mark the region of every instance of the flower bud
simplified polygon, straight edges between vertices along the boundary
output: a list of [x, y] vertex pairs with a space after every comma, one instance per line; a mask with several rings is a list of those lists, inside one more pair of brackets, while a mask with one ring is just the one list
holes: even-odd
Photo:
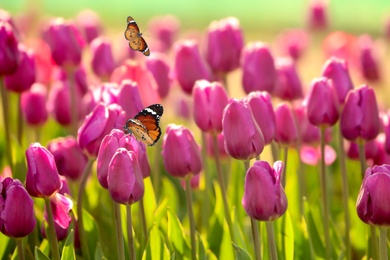
[[166, 58], [163, 54], [157, 53], [156, 54], [152, 54], [147, 60], [146, 58], [146, 66], [153, 76], [157, 84], [158, 89], [158, 93], [161, 98], [166, 98], [169, 92], [171, 83], [171, 80], [169, 76], [170, 74], [170, 68], [167, 62], [167, 56]]
[[80, 31], [83, 35], [87, 43], [90, 43], [101, 34], [103, 30], [100, 18], [97, 13], [92, 10], [88, 9], [82, 11], [77, 15], [76, 19], [76, 23]]
[[327, 7], [327, 3], [323, 0], [312, 0], [309, 5], [308, 16], [308, 22], [309, 28], [317, 30], [321, 30], [326, 28], [328, 26]]
[[169, 15], [165, 15], [167, 16], [157, 17], [153, 18], [148, 26], [149, 29], [153, 38], [158, 39], [161, 47], [161, 52], [167, 51], [171, 48], [178, 33], [180, 28], [180, 22], [175, 16]]
[[174, 177], [183, 178], [190, 176], [199, 174], [203, 167], [200, 153], [200, 149], [199, 145], [195, 141], [193, 135], [190, 130], [184, 127], [173, 124], [169, 124], [166, 129], [166, 133], [164, 137], [162, 148], [162, 154], [164, 166], [167, 172]]
[[42, 125], [47, 121], [48, 117], [48, 111], [46, 103], [47, 95], [47, 90], [45, 86], [39, 83], [34, 83], [30, 90], [23, 92], [21, 96], [21, 107], [24, 118], [26, 122], [30, 125]]
[[225, 149], [229, 155], [236, 159], [243, 160], [250, 160], [257, 156], [263, 151], [265, 143], [263, 135], [261, 130], [257, 124], [248, 105], [243, 101], [239, 101], [235, 99], [231, 99], [225, 109], [223, 115], [222, 123], [225, 140]]
[[4, 21], [0, 21], [0, 75], [9, 75], [15, 73], [19, 65], [20, 61], [20, 56], [18, 48], [18, 42], [16, 38], [13, 30], [10, 24]]
[[[89, 89], [88, 83], [87, 80], [87, 74], [85, 69], [84, 66], [80, 65], [75, 70], [71, 71], [70, 72], [65, 70], [64, 68], [56, 66], [54, 70], [52, 78], [54, 79], [51, 81], [69, 81], [70, 77], [73, 77], [74, 81], [72, 84], [76, 84], [77, 91], [82, 94], [80, 95], [85, 95]], [[69, 74], [73, 74], [74, 75], [69, 75]]]
[[250, 217], [260, 221], [271, 221], [275, 220], [283, 215], [287, 209], [288, 202], [285, 193], [281, 184], [282, 171], [284, 166], [282, 162], [278, 161], [274, 163], [273, 168], [265, 161], [256, 161], [249, 169], [246, 174], [245, 180], [244, 193], [242, 204], [246, 212]]
[[[225, 149], [225, 144], [224, 146], [225, 141], [223, 133], [219, 133], [217, 136], [217, 138], [218, 152], [220, 157], [227, 157], [228, 155]], [[214, 134], [207, 134], [207, 154], [211, 157], [215, 158], [215, 152], [213, 146], [213, 138], [216, 138], [212, 135]]]
[[298, 128], [294, 116], [290, 107], [287, 103], [280, 103], [275, 109], [275, 126], [276, 130], [275, 135], [275, 141], [281, 144], [288, 145], [293, 144], [297, 141], [298, 137]]
[[101, 38], [97, 38], [92, 41], [90, 46], [92, 55], [92, 62], [91, 60], [92, 68], [93, 72], [99, 77], [103, 78], [104, 79], [109, 79], [110, 76], [115, 67], [115, 64], [113, 56], [110, 42]]
[[360, 71], [362, 75], [366, 80], [373, 81], [377, 81], [381, 78], [379, 66], [380, 67], [377, 56], [375, 52], [375, 48], [374, 43], [370, 36], [366, 35], [363, 35], [358, 38], [359, 55], [358, 56], [360, 68]]
[[283, 100], [287, 101], [291, 101], [303, 98], [303, 94], [302, 85], [301, 81], [297, 73], [294, 62], [291, 58], [277, 58], [276, 61], [276, 67], [278, 78], [278, 82], [275, 87], [273, 94]]
[[294, 61], [298, 60], [302, 55], [305, 50], [306, 50], [309, 43], [309, 37], [308, 33], [304, 30], [300, 29], [287, 29], [289, 30], [285, 30], [280, 33], [277, 39], [277, 44], [280, 51], [283, 55], [287, 55], [291, 57]]
[[136, 82], [129, 80], [123, 80], [119, 86], [118, 90], [116, 95], [117, 101], [116, 103], [120, 105], [124, 111], [125, 113], [126, 118], [133, 118], [140, 111], [144, 108], [141, 98], [139, 88], [140, 90], [139, 86]]

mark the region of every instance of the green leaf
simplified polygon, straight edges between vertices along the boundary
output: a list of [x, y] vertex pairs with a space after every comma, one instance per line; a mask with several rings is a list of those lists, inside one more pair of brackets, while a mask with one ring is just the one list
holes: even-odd
[[100, 240], [99, 237], [98, 227], [95, 221], [91, 215], [85, 210], [83, 210], [83, 221], [87, 239], [88, 241], [88, 245], [90, 256], [94, 255], [94, 254], [96, 250], [96, 246]]
[[290, 260], [294, 259], [294, 235], [291, 217], [288, 210], [286, 212], [282, 217], [275, 221], [274, 228], [275, 226], [275, 231], [277, 242], [278, 240], [277, 245], [279, 246], [278, 251], [279, 257], [283, 259]]
[[167, 260], [171, 259], [170, 255], [161, 233], [157, 226], [158, 225], [153, 225], [151, 229], [147, 245], [146, 244], [146, 249], [142, 257], [143, 260]]
[[50, 258], [43, 253], [38, 247], [35, 247], [34, 253], [35, 259], [36, 260], [50, 260]]
[[232, 244], [235, 251], [235, 259], [238, 260], [252, 260], [252, 258], [247, 251], [237, 245], [233, 243]]
[[321, 216], [318, 211], [318, 209], [316, 213], [313, 209], [308, 203], [305, 203], [305, 218], [307, 225], [309, 236], [309, 240], [312, 246], [310, 246], [314, 249], [316, 256], [318, 256], [324, 258], [325, 256], [325, 249], [320, 236], [320, 232], [318, 231], [317, 227], [322, 228], [322, 227], [321, 223], [316, 223], [315, 219], [320, 220]]
[[157, 204], [153, 188], [151, 181], [151, 178], [146, 178], [145, 180], [144, 178], [144, 183], [145, 191], [143, 199], [147, 227], [149, 228], [153, 225], [154, 218], [153, 216], [157, 209]]
[[174, 248], [180, 256], [180, 257], [184, 257], [184, 256], [186, 252], [188, 253], [190, 249], [186, 242], [185, 235], [183, 228], [177, 216], [173, 210], [169, 208], [167, 211], [168, 223], [168, 241], [172, 244]]
[[61, 260], [71, 260], [76, 259], [74, 247], [74, 242], [73, 244], [74, 238], [74, 233], [73, 228], [69, 233], [68, 237], [64, 245], [62, 252]]
[[196, 234], [197, 234], [198, 250], [198, 257], [200, 260], [204, 260], [208, 259], [206, 257], [206, 252], [203, 240], [201, 235], [197, 232]]
[[105, 259], [104, 255], [103, 254], [102, 248], [100, 243], [98, 243], [96, 247], [96, 250], [94, 255], [94, 259], [96, 260], [100, 260]]
[[[10, 238], [4, 235], [0, 235], [0, 259], [5, 259], [7, 255], [8, 255], [12, 252], [12, 248], [16, 247], [15, 246], [15, 241]], [[14, 245], [11, 245], [12, 244]]]

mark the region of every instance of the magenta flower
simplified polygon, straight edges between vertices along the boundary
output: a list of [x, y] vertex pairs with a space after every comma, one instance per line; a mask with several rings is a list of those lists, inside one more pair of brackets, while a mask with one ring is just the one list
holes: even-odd
[[163, 52], [168, 51], [173, 45], [180, 28], [180, 22], [175, 16], [169, 15], [165, 15], [167, 16], [157, 17], [153, 18], [150, 23], [148, 27], [151, 33], [151, 36], [159, 41], [162, 53]]
[[170, 89], [171, 84], [170, 73], [170, 68], [168, 63], [167, 62], [168, 58], [164, 55], [160, 53], [155, 53], [157, 54], [153, 54], [147, 59], [146, 60], [146, 66], [153, 76], [157, 84], [157, 90], [159, 95], [162, 99], [167, 97], [168, 94]]
[[[70, 72], [66, 71], [64, 68], [56, 66], [54, 70], [53, 69], [53, 73], [51, 81], [69, 81], [70, 76], [74, 77], [74, 82], [76, 85], [77, 89], [82, 96], [86, 94], [89, 89], [88, 83], [87, 80], [87, 74], [85, 69], [84, 66], [80, 65], [74, 71]], [[69, 73], [73, 73], [73, 75], [69, 75]]]
[[285, 103], [280, 103], [275, 109], [275, 124], [276, 128], [275, 137], [275, 141], [281, 144], [288, 145], [293, 144], [297, 141], [298, 137], [298, 128], [291, 109], [289, 105]]
[[88, 9], [82, 11], [77, 15], [76, 19], [76, 23], [80, 31], [83, 35], [87, 43], [90, 43], [101, 34], [103, 30], [100, 18], [97, 13], [92, 10]]
[[9, 177], [0, 181], [0, 231], [4, 234], [10, 237], [18, 238], [27, 236], [35, 229], [36, 221], [34, 214], [33, 199], [29, 195], [23, 185], [19, 180], [10, 178]]
[[136, 81], [127, 80], [123, 80], [119, 86], [119, 88], [117, 92], [116, 93], [117, 102], [116, 103], [121, 106], [124, 111], [127, 118], [132, 118], [140, 111], [144, 108], [143, 103], [141, 99], [139, 88], [139, 86]]
[[358, 60], [360, 68], [361, 73], [364, 78], [370, 81], [377, 81], [381, 79], [380, 71], [380, 67], [379, 60], [375, 52], [375, 47], [373, 41], [369, 35], [363, 35], [358, 38], [358, 46], [359, 48], [358, 53]]
[[[318, 162], [320, 161], [321, 157], [321, 150], [319, 146], [316, 147], [305, 144], [301, 146], [300, 153], [300, 157], [303, 163], [314, 166], [318, 166]], [[326, 165], [330, 165], [336, 160], [337, 156], [336, 152], [335, 151], [331, 146], [327, 145], [325, 145], [325, 157], [324, 155]]]
[[[225, 141], [223, 133], [219, 133], [217, 136], [218, 153], [221, 158], [227, 157], [228, 155], [225, 149], [225, 144], [224, 146]], [[211, 157], [215, 158], [215, 156], [213, 146], [213, 138], [214, 138], [212, 134], [207, 134], [207, 154]]]
[[365, 85], [357, 89], [353, 90], [349, 92], [347, 96], [345, 105], [341, 115], [340, 121], [340, 125], [343, 137], [348, 140], [353, 141], [359, 138], [366, 140], [371, 140], [375, 138], [379, 133], [380, 125], [379, 115], [376, 98], [375, 94], [372, 88]]
[[225, 149], [229, 155], [236, 159], [243, 160], [250, 160], [257, 156], [263, 151], [265, 143], [263, 135], [252, 114], [250, 107], [243, 101], [239, 101], [235, 99], [231, 99], [225, 109], [222, 120], [223, 132], [225, 139]]
[[195, 122], [200, 129], [205, 132], [213, 132], [218, 133], [222, 131], [222, 117], [224, 109], [228, 103], [228, 97], [226, 92], [224, 88], [220, 83], [216, 82], [211, 82], [204, 80], [195, 81], [195, 85], [193, 91], [193, 108], [194, 118]]
[[27, 165], [26, 188], [28, 192], [31, 196], [38, 197], [50, 197], [56, 193], [61, 189], [62, 185], [61, 179], [57, 169], [53, 155], [44, 147], [38, 143], [32, 143], [26, 151]]
[[0, 75], [9, 75], [14, 73], [17, 69], [19, 65], [20, 61], [20, 56], [18, 48], [18, 43], [11, 25], [8, 23], [0, 20]]
[[277, 44], [282, 54], [290, 56], [295, 61], [299, 59], [302, 55], [305, 50], [306, 50], [309, 43], [309, 37], [308, 33], [304, 30], [300, 29], [288, 29], [283, 31], [279, 34], [279, 35], [277, 39]]
[[360, 190], [356, 205], [357, 213], [360, 219], [364, 222], [370, 225], [381, 226], [389, 227], [390, 223], [390, 192], [389, 188], [390, 182], [390, 165], [386, 164], [371, 167], [366, 170], [364, 178]]
[[115, 64], [112, 52], [111, 45], [109, 41], [102, 38], [97, 38], [92, 41], [90, 45], [92, 57], [92, 62], [91, 60], [92, 68], [93, 72], [98, 76], [104, 79], [109, 79], [109, 78], [115, 67]]
[[[183, 178], [190, 176], [199, 174], [203, 167], [200, 153], [200, 149], [199, 145], [195, 141], [192, 132], [188, 129], [184, 127], [173, 124], [169, 124], [166, 129], [166, 133], [164, 137], [162, 148], [162, 154], [164, 166], [167, 172], [174, 177]], [[180, 157], [180, 160], [176, 159]]]
[[243, 62], [242, 66], [243, 70], [242, 82], [244, 89], [244, 91], [248, 94], [253, 91], [266, 91], [272, 93], [274, 90], [277, 78], [277, 75], [275, 67], [274, 60], [269, 48], [265, 43], [259, 42], [255, 42], [246, 46], [243, 51]]
[[42, 125], [47, 121], [48, 117], [48, 111], [46, 103], [47, 95], [47, 90], [45, 86], [39, 83], [34, 83], [28, 91], [26, 91], [21, 94], [21, 107], [25, 121], [30, 125]]
[[211, 73], [206, 63], [201, 56], [199, 51], [197, 42], [188, 40], [178, 43], [175, 48], [175, 63], [173, 73], [179, 84], [184, 92], [191, 95], [193, 87], [196, 81], [201, 79], [210, 80], [211, 78]]
[[137, 157], [134, 151], [129, 151], [124, 148], [119, 148], [114, 155], [111, 160], [109, 164], [107, 181], [108, 183], [108, 189], [113, 200], [118, 203], [125, 204], [132, 204], [138, 201], [143, 197], [144, 191], [144, 186], [143, 179], [139, 167]]
[[242, 204], [246, 212], [250, 217], [260, 221], [271, 221], [275, 220], [283, 215], [287, 209], [288, 202], [285, 193], [281, 184], [282, 171], [284, 166], [283, 162], [279, 161], [274, 163], [273, 168], [265, 161], [256, 161], [249, 169], [246, 174], [245, 180], [244, 193]]
[[308, 16], [308, 22], [309, 28], [319, 30], [325, 29], [328, 25], [327, 9], [327, 5], [326, 1], [322, 0], [312, 0], [309, 5]]
[[226, 73], [231, 71], [239, 67], [240, 63], [240, 55], [244, 45], [242, 32], [240, 26], [238, 19], [234, 17], [228, 17], [218, 21], [214, 21], [209, 25], [207, 33], [206, 48], [206, 59], [208, 63], [212, 70], [216, 73]]
[[303, 89], [301, 81], [295, 67], [294, 61], [290, 58], [277, 58], [276, 61], [276, 69], [278, 77], [278, 81], [275, 87], [273, 94], [283, 100], [287, 101], [291, 101], [303, 98]]

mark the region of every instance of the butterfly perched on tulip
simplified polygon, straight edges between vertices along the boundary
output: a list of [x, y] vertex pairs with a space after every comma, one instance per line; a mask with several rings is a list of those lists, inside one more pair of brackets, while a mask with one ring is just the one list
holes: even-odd
[[132, 50], [138, 51], [142, 52], [145, 56], [149, 56], [150, 55], [150, 51], [148, 46], [146, 42], [142, 36], [142, 32], [141, 34], [138, 26], [134, 19], [130, 16], [128, 16], [127, 21], [127, 26], [126, 30], [124, 34], [126, 39], [129, 41], [129, 45]]
[[152, 146], [156, 144], [159, 139], [161, 135], [161, 129], [159, 125], [160, 119], [163, 113], [163, 106], [159, 104], [153, 104], [153, 105], [146, 107], [133, 118], [128, 120], [124, 128], [126, 134], [130, 134], [134, 135], [137, 139], [142, 141], [147, 145]]

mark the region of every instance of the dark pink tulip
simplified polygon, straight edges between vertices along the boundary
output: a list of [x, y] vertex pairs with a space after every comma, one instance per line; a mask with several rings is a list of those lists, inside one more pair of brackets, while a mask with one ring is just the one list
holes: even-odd
[[149, 29], [153, 38], [158, 39], [161, 48], [160, 49], [164, 52], [170, 50], [173, 45], [180, 28], [180, 22], [175, 16], [169, 15], [165, 15], [167, 16], [157, 17], [153, 18], [148, 26]]
[[210, 82], [206, 80], [197, 80], [195, 84], [193, 91], [193, 108], [194, 118], [195, 122], [200, 129], [205, 132], [213, 132], [218, 133], [222, 131], [222, 117], [224, 109], [228, 103], [228, 97], [226, 92], [224, 88], [220, 83], [216, 82]]
[[228, 17], [217, 21], [213, 21], [209, 26], [207, 31], [206, 48], [206, 59], [208, 63], [212, 70], [216, 73], [226, 73], [231, 71], [239, 67], [240, 63], [240, 55], [244, 45], [242, 32], [240, 26], [238, 19], [234, 17]]
[[275, 220], [283, 215], [287, 209], [288, 204], [286, 195], [281, 184], [282, 173], [284, 165], [280, 160], [274, 163], [273, 168], [265, 161], [256, 161], [249, 169], [246, 174], [245, 180], [244, 193], [242, 204], [246, 212], [250, 217], [260, 221], [271, 221]]
[[76, 19], [76, 23], [79, 29], [83, 35], [87, 43], [90, 43], [101, 34], [103, 30], [100, 18], [97, 13], [92, 10], [88, 9], [84, 10], [83, 10], [77, 15]]
[[[196, 175], [191, 177], [190, 182], [191, 188], [194, 190], [199, 189], [200, 177], [202, 173]], [[180, 183], [184, 190], [186, 189], [186, 180], [184, 179], [180, 179]]]
[[132, 204], [138, 201], [143, 198], [144, 192], [144, 185], [142, 175], [140, 171], [136, 154], [134, 151], [129, 151], [124, 148], [119, 148], [113, 156], [109, 164], [107, 182], [108, 180], [108, 189], [110, 193], [111, 197], [115, 202], [123, 204]]
[[356, 205], [357, 213], [360, 219], [364, 222], [370, 225], [389, 227], [390, 223], [390, 192], [389, 188], [390, 182], [390, 165], [385, 164], [368, 168], [365, 173], [365, 175], [360, 190]]
[[170, 68], [167, 62], [168, 58], [164, 55], [160, 53], [154, 53], [147, 59], [146, 60], [146, 66], [153, 76], [157, 84], [159, 97], [160, 96], [162, 99], [166, 98], [169, 92], [171, 84], [170, 73]]
[[67, 72], [64, 68], [57, 66], [53, 69], [52, 81], [69, 81], [71, 76], [72, 77], [74, 78], [74, 83], [75, 83], [78, 90], [81, 94], [82, 96], [86, 94], [89, 89], [88, 83], [87, 80], [87, 74], [85, 68], [82, 66], [77, 67], [76, 69], [70, 72], [71, 73], [73, 73], [73, 75], [69, 75], [69, 72]]
[[175, 77], [182, 89], [185, 93], [191, 95], [195, 82], [200, 79], [211, 80], [211, 73], [206, 63], [201, 56], [199, 51], [197, 42], [195, 41], [186, 40], [179, 43], [175, 46], [175, 63], [173, 71]]
[[91, 60], [92, 68], [93, 72], [98, 76], [104, 79], [109, 79], [109, 78], [115, 67], [115, 64], [112, 52], [111, 45], [109, 41], [99, 37], [93, 40], [90, 45], [92, 57], [92, 62]]
[[308, 24], [309, 28], [317, 30], [321, 30], [326, 29], [328, 25], [327, 8], [327, 2], [324, 0], [313, 0], [309, 2], [308, 19]]
[[286, 101], [291, 101], [303, 98], [303, 89], [301, 81], [298, 74], [296, 70], [295, 64], [291, 58], [277, 58], [276, 61], [276, 69], [278, 77], [278, 80], [273, 93], [276, 96]]
[[39, 83], [34, 83], [30, 89], [30, 90], [23, 92], [21, 96], [21, 107], [25, 121], [30, 125], [42, 125], [47, 121], [48, 117], [48, 111], [46, 102], [47, 96], [47, 90], [45, 86]]
[[332, 84], [337, 95], [338, 100], [340, 104], [343, 104], [348, 93], [348, 92], [354, 88], [348, 69], [348, 65], [346, 61], [332, 56], [332, 57], [327, 60], [324, 65], [322, 69], [322, 76], [326, 77], [332, 80]]
[[380, 122], [379, 115], [376, 98], [375, 94], [372, 88], [368, 87], [367, 85], [363, 85], [363, 86], [357, 89], [350, 91], [347, 96], [345, 105], [341, 115], [340, 121], [340, 125], [343, 137], [350, 141], [354, 141], [358, 138], [362, 138], [364, 140], [371, 140], [375, 138], [378, 134], [380, 129]]
[[361, 73], [363, 77], [367, 80], [372, 81], [376, 81], [381, 78], [380, 71], [380, 67], [379, 60], [375, 51], [375, 46], [373, 41], [369, 35], [363, 35], [358, 38], [358, 44], [359, 50], [358, 59]]
[[36, 223], [33, 204], [34, 202], [22, 184], [19, 180], [10, 178], [8, 177], [1, 181], [0, 182], [0, 231], [5, 235], [16, 238], [24, 237], [30, 234], [34, 230]]
[[186, 120], [188, 120], [191, 118], [192, 112], [192, 102], [186, 97], [183, 96], [176, 99], [175, 106], [175, 113], [177, 116]]
[[[364, 147], [365, 155], [366, 160], [372, 160], [376, 158], [380, 151], [379, 142], [375, 139], [371, 140], [364, 143]], [[359, 147], [357, 143], [353, 142], [349, 142], [349, 146], [346, 153], [349, 158], [355, 160], [359, 160]]]
[[293, 144], [297, 141], [298, 135], [298, 128], [294, 116], [290, 107], [287, 103], [280, 103], [275, 109], [275, 124], [276, 128], [275, 137], [275, 141], [281, 144], [288, 145]]
[[99, 103], [89, 115], [87, 115], [83, 123], [79, 129], [78, 132], [77, 140], [80, 147], [88, 156], [97, 157], [99, 149], [101, 142], [106, 135], [110, 133], [113, 128], [122, 129], [125, 123], [126, 119], [124, 116], [124, 113], [120, 106], [113, 104], [107, 106], [101, 103]]
[[136, 82], [129, 80], [123, 80], [120, 85], [117, 94], [117, 104], [119, 104], [122, 108], [126, 114], [127, 119], [128, 118], [132, 118], [139, 112], [144, 108], [144, 106], [141, 99], [139, 86]]
[[263, 135], [265, 144], [270, 144], [274, 138], [275, 134], [275, 116], [271, 98], [269, 94], [266, 92], [255, 91], [250, 93], [244, 100], [247, 102], [251, 110], [255, 120], [259, 127]]
[[326, 127], [334, 125], [337, 121], [339, 119], [338, 108], [336, 101], [336, 96], [331, 81], [324, 77], [320, 77], [322, 78], [317, 78], [312, 81], [311, 86], [310, 92], [307, 98], [307, 115], [310, 123], [319, 127], [324, 126]]
[[57, 169], [54, 157], [45, 147], [38, 143], [32, 143], [26, 151], [27, 165], [26, 188], [30, 195], [36, 197], [50, 197], [61, 189], [62, 185], [61, 179]]
[[244, 91], [248, 94], [253, 91], [266, 91], [272, 93], [274, 90], [277, 78], [277, 75], [274, 62], [274, 59], [269, 48], [267, 44], [260, 42], [255, 42], [246, 46], [243, 51], [243, 62], [242, 67], [243, 69], [242, 82], [244, 89]]
[[239, 101], [235, 99], [231, 99], [225, 109], [222, 120], [223, 132], [225, 139], [225, 149], [229, 155], [236, 159], [243, 160], [249, 160], [254, 158], [262, 152], [265, 144], [262, 132], [255, 120], [248, 104], [243, 101]]
[[[219, 133], [217, 136], [218, 152], [220, 157], [227, 157], [228, 155], [225, 149], [225, 144], [224, 146], [225, 141], [223, 133]], [[213, 138], [214, 138], [213, 134], [207, 134], [207, 152], [209, 156], [215, 158], [215, 155], [213, 147]]]
[[302, 55], [305, 50], [306, 50], [309, 43], [309, 37], [308, 33], [304, 30], [300, 29], [287, 29], [289, 30], [285, 30], [280, 33], [277, 39], [277, 44], [280, 51], [283, 55], [287, 55], [289, 56], [294, 60], [298, 60]]
[[76, 140], [73, 136], [69, 136], [65, 137], [61, 137], [50, 141], [47, 147], [49, 151], [53, 154], [57, 167], [58, 171], [60, 175], [65, 176], [73, 180], [77, 180], [81, 175], [87, 163], [87, 157], [83, 153]]
[[[199, 145], [195, 141], [192, 132], [188, 129], [182, 126], [177, 125], [173, 124], [169, 124], [166, 129], [166, 133], [164, 137], [162, 148], [162, 154], [164, 166], [166, 171], [171, 175], [175, 177], [182, 178], [186, 178], [186, 177], [199, 174], [203, 167], [200, 153], [200, 149]], [[177, 160], [178, 157], [181, 160]]]
[[20, 61], [20, 56], [18, 48], [18, 43], [11, 25], [8, 23], [0, 20], [0, 75], [9, 75], [14, 73], [17, 69], [19, 65]]
[[61, 18], [56, 18], [51, 20], [50, 20], [45, 29], [43, 37], [49, 45], [51, 49], [52, 57], [55, 63], [60, 66], [65, 67], [76, 67], [80, 64], [82, 55], [82, 50], [85, 44], [83, 39], [79, 31], [75, 25], [70, 22], [66, 22]]
[[35, 66], [34, 57], [33, 53], [29, 50], [27, 50], [24, 46], [20, 44], [18, 50], [19, 48], [20, 61], [19, 65], [17, 69], [13, 74], [7, 75], [4, 77], [5, 85], [7, 89], [13, 92], [20, 93], [30, 89], [31, 85], [35, 82]]

